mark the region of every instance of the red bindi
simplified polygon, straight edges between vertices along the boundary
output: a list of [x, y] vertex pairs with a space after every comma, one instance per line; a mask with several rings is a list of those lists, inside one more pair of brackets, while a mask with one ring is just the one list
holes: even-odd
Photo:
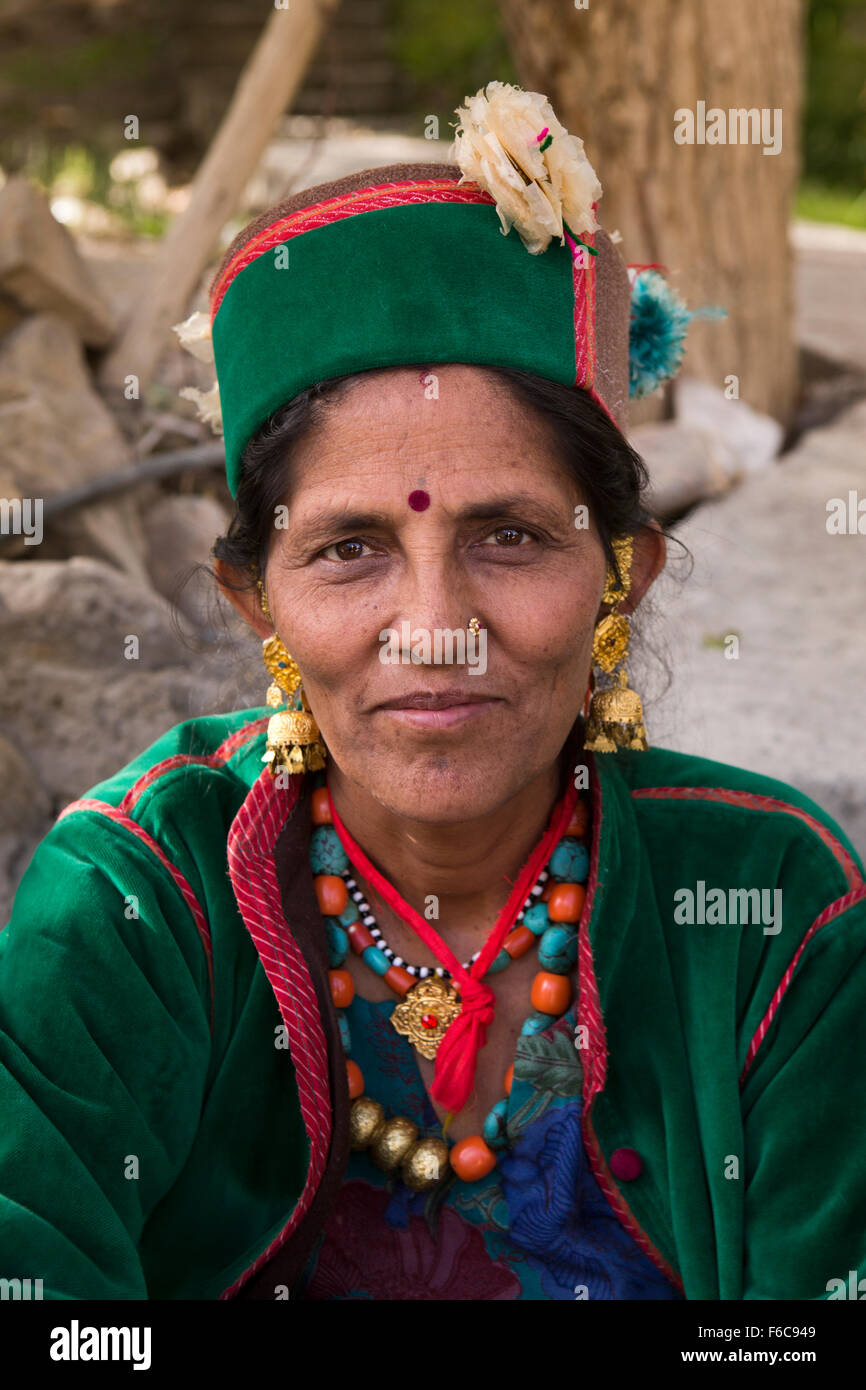
[[416, 511], [423, 511], [429, 506], [431, 500], [429, 495], [424, 489], [416, 489], [409, 494], [408, 501], [411, 508]]

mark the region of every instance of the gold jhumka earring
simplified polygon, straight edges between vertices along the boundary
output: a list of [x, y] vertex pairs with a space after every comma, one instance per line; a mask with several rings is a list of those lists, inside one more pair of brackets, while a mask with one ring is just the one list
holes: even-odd
[[596, 626], [593, 644], [593, 663], [608, 680], [608, 684], [593, 690], [587, 722], [584, 748], [594, 752], [614, 752], [621, 748], [647, 751], [648, 744], [640, 696], [629, 688], [626, 667], [630, 635], [629, 617], [618, 610], [631, 589], [631, 568], [633, 556], [633, 536], [613, 537], [612, 544], [621, 578], [621, 584], [613, 568], [608, 567], [602, 602], [611, 605], [611, 611]]
[[[291, 774], [316, 771], [324, 768], [327, 751], [303, 690], [299, 668], [275, 631], [272, 636], [263, 641], [263, 661], [273, 681], [266, 694], [266, 704], [277, 711], [268, 722], [266, 751], [261, 760], [269, 765], [271, 773], [275, 775], [284, 770]], [[259, 578], [257, 583], [262, 611], [268, 620], [273, 623], [263, 583]], [[279, 709], [282, 704], [297, 701], [293, 708]]]

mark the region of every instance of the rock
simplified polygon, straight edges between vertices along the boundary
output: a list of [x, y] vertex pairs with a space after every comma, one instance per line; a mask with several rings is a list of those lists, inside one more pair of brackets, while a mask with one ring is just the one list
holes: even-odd
[[9, 919], [15, 890], [38, 842], [50, 828], [52, 818], [48, 817], [39, 833], [24, 833], [0, 832], [0, 930], [4, 929]]
[[231, 623], [220, 642], [196, 643], [179, 631], [169, 604], [151, 589], [101, 561], [77, 557], [69, 560], [32, 563], [0, 562], [0, 724], [9, 739], [29, 759], [51, 796], [61, 804], [116, 768], [172, 724], [191, 715], [261, 703], [268, 680], [261, 662], [261, 643], [246, 629]]
[[[0, 498], [45, 499], [84, 481], [129, 463], [130, 452], [111, 414], [92, 387], [79, 340], [71, 326], [54, 314], [30, 316], [0, 343]], [[124, 494], [64, 513], [50, 527], [60, 541], [59, 555], [87, 554], [106, 559], [143, 580], [146, 576], [143, 535], [134, 497]], [[44, 554], [39, 545], [22, 544], [21, 553]]]
[[52, 215], [49, 201], [42, 192], [23, 177], [15, 176], [8, 179], [0, 191], [0, 290], [27, 311], [56, 313], [72, 326], [89, 346], [104, 347], [112, 340], [116, 327], [113, 312], [97, 288], [70, 234]]
[[26, 315], [23, 310], [10, 299], [0, 300], [0, 338], [20, 324]]
[[866, 232], [848, 227], [799, 221], [791, 227], [791, 239], [796, 250], [797, 341], [803, 346], [845, 367], [866, 371], [866, 321], [862, 310], [866, 298]]
[[17, 834], [43, 830], [51, 809], [50, 797], [26, 758], [7, 738], [0, 736], [0, 785], [4, 789], [0, 802], [0, 835], [12, 833]]
[[228, 514], [214, 498], [201, 495], [174, 495], [163, 497], [146, 512], [144, 519], [147, 566], [154, 588], [184, 613], [197, 628], [212, 629], [214, 610], [214, 580], [194, 567], [201, 564], [212, 565], [211, 548], [217, 538], [225, 533], [229, 520]]
[[121, 323], [126, 320], [140, 297], [147, 293], [152, 279], [153, 262], [160, 243], [155, 239], [130, 241], [127, 235], [123, 239], [101, 236], [92, 236], [79, 232], [74, 241], [86, 265], [90, 278], [97, 288], [102, 301], [110, 305], [113, 316]]
[[[808, 432], [778, 466], [752, 476], [728, 496], [698, 509], [675, 532], [694, 555], [694, 574], [680, 587], [667, 575], [654, 586], [655, 608], [666, 615], [662, 631], [649, 645], [665, 647], [673, 679], [670, 695], [646, 712], [650, 740], [655, 744], [713, 758], [781, 779], [803, 790], [838, 820], [861, 852], [866, 852], [866, 798], [862, 698], [866, 677], [863, 607], [866, 535], [827, 533], [828, 501], [847, 498], [853, 488], [866, 500], [866, 465], [862, 443], [866, 429], [866, 402], [859, 403], [828, 427]], [[732, 637], [738, 638], [738, 658], [727, 657]]]
[[826, 425], [844, 410], [862, 399], [866, 399], [866, 372], [845, 367], [806, 348], [800, 348], [800, 373], [801, 389], [797, 409], [791, 428], [796, 438], [806, 431]]
[[722, 438], [710, 431], [681, 425], [677, 420], [641, 425], [630, 431], [629, 441], [645, 462], [650, 476], [650, 508], [657, 517], [664, 520], [678, 516], [698, 502], [723, 495], [741, 478], [742, 468], [738, 457]]
[[36, 844], [47, 833], [53, 819], [51, 798], [28, 759], [5, 737], [0, 736], [0, 782], [3, 792], [0, 802], [0, 929], [7, 921], [12, 901], [13, 887], [19, 880]]
[[[54, 815], [100, 780], [111, 775], [173, 725], [195, 715], [263, 705], [268, 678], [261, 663], [261, 643], [244, 628], [242, 637], [226, 634], [220, 642], [194, 643], [179, 634], [169, 606], [161, 596], [109, 565], [89, 558], [74, 558], [66, 561], [0, 562], [0, 724], [5, 734], [0, 746], [0, 769], [8, 811], [0, 822], [0, 917], [33, 849]], [[8, 832], [8, 821], [21, 818], [15, 835]]]
[[683, 426], [707, 430], [716, 435], [737, 455], [746, 474], [768, 466], [778, 454], [784, 438], [784, 429], [778, 421], [753, 409], [744, 400], [727, 398], [723, 392], [711, 384], [688, 377], [680, 377], [674, 383], [675, 412], [677, 421]]

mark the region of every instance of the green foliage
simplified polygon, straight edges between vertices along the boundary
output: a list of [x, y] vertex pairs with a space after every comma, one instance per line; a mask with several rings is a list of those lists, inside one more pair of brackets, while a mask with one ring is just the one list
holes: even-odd
[[866, 190], [853, 197], [851, 192], [845, 189], [834, 188], [812, 181], [805, 181], [798, 191], [796, 206], [796, 216], [810, 220], [843, 224], [854, 228], [866, 230]]
[[44, 142], [33, 143], [30, 147], [24, 172], [51, 194], [59, 192], [104, 203], [112, 181], [108, 172], [108, 159], [81, 145], [60, 145]]
[[447, 113], [440, 132], [443, 139], [450, 139], [452, 133], [447, 123], [457, 123], [452, 111], [470, 94], [490, 80], [517, 82], [517, 76], [502, 28], [496, 0], [404, 0], [390, 0], [388, 19], [391, 51], [394, 59], [403, 69], [410, 83], [409, 102], [415, 114]]
[[807, 31], [808, 63], [804, 131], [804, 168], [807, 181], [859, 190], [866, 184], [866, 8], [861, 0], [810, 0]]
[[76, 145], [60, 145], [44, 140], [31, 142], [21, 171], [40, 186], [49, 196], [68, 195], [107, 207], [132, 235], [157, 238], [164, 234], [168, 221], [167, 215], [159, 210], [142, 208], [136, 201], [134, 185], [118, 184], [110, 174], [111, 155], [102, 150]]
[[129, 79], [147, 72], [157, 45], [157, 37], [144, 31], [108, 36], [92, 37], [77, 43], [54, 49], [39, 47], [9, 47], [0, 60], [0, 78], [9, 88], [52, 90], [68, 95], [89, 90], [108, 79], [116, 79], [119, 72]]

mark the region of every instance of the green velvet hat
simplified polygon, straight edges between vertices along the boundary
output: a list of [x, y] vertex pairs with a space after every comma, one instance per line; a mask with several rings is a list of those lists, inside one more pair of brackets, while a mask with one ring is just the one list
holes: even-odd
[[176, 330], [191, 352], [215, 362], [218, 384], [209, 394], [187, 389], [205, 418], [224, 431], [228, 485], [236, 496], [245, 447], [272, 413], [319, 380], [382, 367], [453, 362], [518, 368], [589, 393], [623, 431], [629, 394], [630, 278], [619, 251], [595, 219], [601, 187], [578, 139], [564, 130], [543, 96], [493, 82], [460, 108], [452, 164], [401, 164], [367, 170], [300, 192], [251, 223], [231, 246], [212, 284], [210, 315], [197, 314]]

